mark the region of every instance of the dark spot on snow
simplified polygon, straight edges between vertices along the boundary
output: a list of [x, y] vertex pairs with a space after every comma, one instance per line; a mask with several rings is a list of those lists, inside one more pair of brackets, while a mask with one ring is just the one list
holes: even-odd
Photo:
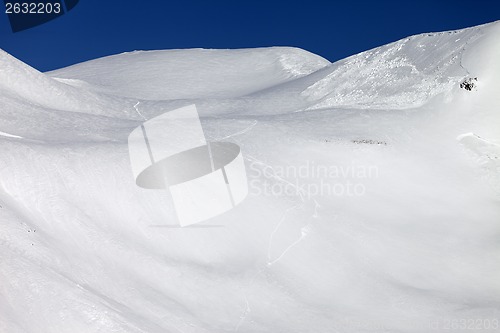
[[364, 139], [362, 140], [352, 140], [353, 143], [358, 144], [371, 144], [382, 145], [386, 145], [388, 144], [384, 141], [372, 140], [368, 140]]
[[470, 91], [472, 91], [476, 86], [475, 82], [477, 81], [477, 77], [474, 78], [469, 78], [463, 79], [465, 80], [460, 83], [460, 88]]
[[329, 143], [338, 142], [341, 140], [337, 139], [325, 139], [325, 143]]

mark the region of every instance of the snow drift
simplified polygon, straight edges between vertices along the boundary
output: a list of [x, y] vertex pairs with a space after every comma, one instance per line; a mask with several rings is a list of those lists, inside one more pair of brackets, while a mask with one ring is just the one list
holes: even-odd
[[[332, 63], [305, 51], [292, 48], [232, 50], [187, 50], [135, 52], [103, 58], [42, 74], [0, 50], [0, 332], [323, 332], [405, 332], [454, 331], [461, 320], [494, 332], [500, 316], [500, 224], [499, 180], [500, 108], [500, 22], [463, 30], [414, 36]], [[246, 160], [250, 195], [238, 208], [208, 221], [204, 228], [175, 228], [172, 222], [173, 207], [165, 192], [141, 189], [134, 184], [127, 148], [128, 133], [148, 119], [193, 102], [197, 105], [207, 139], [237, 142]], [[460, 88], [462, 81], [477, 78], [471, 91]]]

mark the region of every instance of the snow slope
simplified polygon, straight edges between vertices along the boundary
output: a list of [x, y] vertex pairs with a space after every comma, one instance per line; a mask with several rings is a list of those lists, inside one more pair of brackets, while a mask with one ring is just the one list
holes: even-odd
[[[417, 35], [332, 63], [305, 51], [292, 48], [232, 50], [186, 50], [135, 52], [103, 58], [42, 74], [0, 50], [0, 333], [58, 332], [402, 332], [463, 331], [460, 320], [486, 331], [497, 332], [500, 315], [500, 177], [500, 96], [500, 22], [458, 31]], [[239, 144], [245, 157], [250, 189], [249, 197], [235, 209], [207, 222], [206, 228], [175, 228], [172, 221], [173, 208], [166, 192], [141, 189], [134, 184], [127, 148], [127, 134], [146, 120], [192, 102], [197, 104], [206, 136]], [[472, 92], [459, 87], [464, 79], [478, 77]]]
[[58, 78], [82, 80], [93, 85], [100, 91], [122, 96], [153, 100], [224, 97], [236, 97], [287, 81], [291, 79], [309, 74], [329, 64], [327, 60], [303, 50], [294, 48], [275, 47], [273, 48], [229, 50], [199, 49], [152, 51], [137, 51], [90, 61], [54, 71], [50, 75]]

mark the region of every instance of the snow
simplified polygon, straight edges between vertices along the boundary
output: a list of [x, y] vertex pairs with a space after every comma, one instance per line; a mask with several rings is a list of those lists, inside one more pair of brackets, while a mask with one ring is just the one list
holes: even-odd
[[15, 135], [10, 134], [2, 132], [0, 132], [1, 137], [2, 136], [14, 138], [22, 138], [22, 137]]
[[[499, 175], [500, 115], [500, 22], [463, 30], [414, 36], [332, 63], [306, 51], [292, 48], [271, 48], [236, 50], [204, 50], [138, 51], [99, 59], [43, 74], [0, 50], [0, 332], [320, 332], [405, 332], [462, 331], [451, 323], [471, 319], [494, 332], [500, 316], [500, 245], [500, 181]], [[174, 209], [166, 191], [142, 189], [135, 184], [127, 148], [128, 134], [146, 120], [191, 103], [197, 106], [207, 139], [233, 142], [241, 146], [249, 181], [249, 196], [238, 207], [195, 228], [172, 228]], [[477, 89], [468, 92], [458, 86], [468, 77], [477, 77]]]
[[276, 47], [272, 48], [229, 50], [199, 49], [152, 51], [136, 51], [90, 61], [51, 72], [50, 75], [58, 78], [82, 80], [86, 83], [91, 83], [97, 90], [115, 95], [151, 100], [183, 99], [192, 98], [237, 97], [299, 77], [309, 74], [329, 64], [327, 60], [303, 50], [294, 48]]

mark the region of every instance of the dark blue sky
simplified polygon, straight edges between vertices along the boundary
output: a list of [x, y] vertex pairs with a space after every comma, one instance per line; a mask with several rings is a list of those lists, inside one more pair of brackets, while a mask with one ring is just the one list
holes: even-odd
[[275, 46], [296, 46], [318, 54], [332, 61], [418, 33], [457, 29], [494, 21], [500, 19], [500, 0], [447, 1], [443, 0], [406, 2], [402, 1], [300, 1], [250, 1], [238, 0], [228, 1], [206, 0], [80, 0], [79, 4], [71, 11], [52, 21], [34, 28], [16, 33], [12, 33], [4, 10], [0, 14], [0, 48], [38, 69], [45, 71], [104, 56], [134, 50], [144, 50], [201, 47], [208, 48], [233, 48]]

